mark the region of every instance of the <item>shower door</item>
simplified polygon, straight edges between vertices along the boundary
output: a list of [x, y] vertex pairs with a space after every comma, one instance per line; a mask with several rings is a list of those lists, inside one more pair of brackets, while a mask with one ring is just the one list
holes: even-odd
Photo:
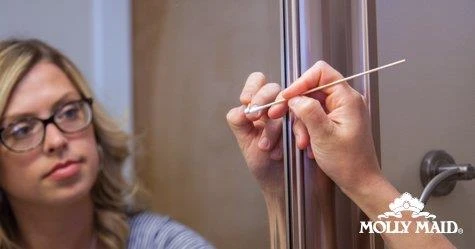
[[231, 131], [226, 124], [225, 116], [228, 111], [239, 104], [239, 96], [247, 76], [254, 71], [262, 71], [270, 82], [280, 82], [280, 72], [279, 1], [271, 0], [258, 1], [252, 0], [205, 0], [201, 1], [179, 0], [131, 0], [132, 14], [134, 76], [134, 126], [141, 146], [135, 157], [137, 174], [150, 193], [150, 209], [168, 215], [194, 229], [218, 248], [234, 249], [251, 248], [270, 248], [268, 220], [265, 203], [257, 183], [247, 168]]

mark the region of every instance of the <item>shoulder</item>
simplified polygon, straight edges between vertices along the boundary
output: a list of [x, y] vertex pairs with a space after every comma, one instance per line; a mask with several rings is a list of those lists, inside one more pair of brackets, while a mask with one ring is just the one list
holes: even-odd
[[188, 248], [193, 249], [197, 248], [204, 249], [210, 249], [214, 247], [208, 243], [208, 242], [195, 232], [186, 226], [177, 222], [169, 217], [150, 212], [141, 212], [129, 217], [130, 232], [128, 245], [128, 249], [159, 249]]

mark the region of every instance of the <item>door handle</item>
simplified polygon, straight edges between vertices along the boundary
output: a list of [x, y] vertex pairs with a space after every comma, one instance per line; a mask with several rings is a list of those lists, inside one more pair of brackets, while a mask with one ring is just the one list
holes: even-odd
[[450, 154], [443, 150], [435, 150], [427, 152], [422, 161], [420, 169], [420, 179], [424, 189], [419, 199], [425, 205], [430, 196], [445, 196], [452, 192], [455, 187], [457, 181], [462, 180], [470, 180], [475, 178], [475, 168], [470, 164], [457, 164]]

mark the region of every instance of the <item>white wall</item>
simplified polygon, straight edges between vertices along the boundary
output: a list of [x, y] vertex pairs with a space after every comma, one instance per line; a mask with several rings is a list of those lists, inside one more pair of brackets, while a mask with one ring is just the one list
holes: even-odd
[[125, 130], [132, 131], [132, 94], [130, 33], [130, 9], [128, 0], [89, 0], [73, 1], [51, 0], [34, 1], [18, 0], [0, 0], [0, 39], [15, 37], [25, 38], [32, 37], [42, 39], [65, 53], [80, 69], [89, 81], [99, 100], [120, 123]]

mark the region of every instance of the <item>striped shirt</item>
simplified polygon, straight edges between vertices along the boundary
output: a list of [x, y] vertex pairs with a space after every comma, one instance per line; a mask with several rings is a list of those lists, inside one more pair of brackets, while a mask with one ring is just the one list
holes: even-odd
[[212, 245], [191, 229], [175, 221], [169, 217], [156, 214], [149, 212], [141, 212], [129, 218], [130, 232], [127, 249], [215, 249]]

